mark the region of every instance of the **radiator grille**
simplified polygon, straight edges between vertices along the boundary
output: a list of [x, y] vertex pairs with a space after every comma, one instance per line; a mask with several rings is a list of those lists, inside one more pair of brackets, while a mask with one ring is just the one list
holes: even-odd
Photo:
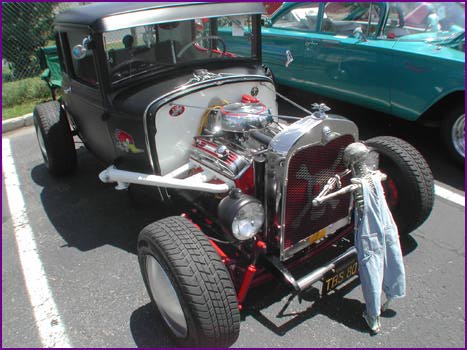
[[[330, 177], [345, 170], [342, 158], [345, 147], [355, 141], [351, 135], [344, 135], [333, 140], [325, 145], [319, 145], [306, 148], [296, 153], [290, 161], [288, 167], [288, 180], [285, 200], [284, 241], [284, 249], [288, 249], [301, 240], [337, 221], [347, 216], [350, 202], [350, 194], [337, 197], [316, 208], [312, 207], [311, 200], [317, 196]], [[341, 181], [343, 186], [348, 185], [350, 180], [348, 176]]]

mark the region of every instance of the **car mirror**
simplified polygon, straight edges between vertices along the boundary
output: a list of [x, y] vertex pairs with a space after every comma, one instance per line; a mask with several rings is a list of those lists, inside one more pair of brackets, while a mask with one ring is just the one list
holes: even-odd
[[358, 27], [353, 30], [353, 37], [357, 39], [360, 42], [364, 42], [368, 41], [361, 27]]
[[77, 45], [75, 45], [72, 50], [72, 54], [73, 58], [79, 60], [80, 60], [87, 56], [86, 55], [87, 50], [83, 45], [79, 44]]
[[427, 16], [427, 26], [426, 30], [430, 30], [431, 31], [436, 32], [440, 30], [439, 21], [439, 16], [435, 13], [433, 13]]
[[261, 19], [261, 25], [265, 27], [270, 27], [272, 24], [271, 20], [269, 20], [271, 19], [265, 16], [262, 16]]
[[91, 48], [92, 44], [91, 39], [89, 36], [83, 39], [82, 44], [75, 45], [72, 50], [72, 55], [74, 59], [80, 60], [86, 57], [87, 50]]

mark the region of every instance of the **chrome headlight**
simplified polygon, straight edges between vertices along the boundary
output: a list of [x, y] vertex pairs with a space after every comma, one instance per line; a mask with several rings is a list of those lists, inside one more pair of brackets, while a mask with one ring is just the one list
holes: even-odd
[[250, 239], [259, 232], [263, 225], [264, 221], [264, 210], [260, 201], [251, 196], [243, 194], [240, 190], [235, 189], [226, 197], [220, 202], [218, 209], [218, 217], [226, 229], [228, 229], [235, 239], [240, 240], [246, 240]]

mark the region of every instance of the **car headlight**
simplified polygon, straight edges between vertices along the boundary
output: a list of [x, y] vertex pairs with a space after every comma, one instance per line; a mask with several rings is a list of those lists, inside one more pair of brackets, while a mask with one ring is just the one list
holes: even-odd
[[239, 189], [235, 189], [219, 203], [218, 212], [218, 217], [226, 229], [229, 229], [234, 238], [238, 240], [246, 240], [251, 239], [254, 235], [260, 231], [264, 222], [264, 210], [260, 201], [253, 197], [242, 193]]

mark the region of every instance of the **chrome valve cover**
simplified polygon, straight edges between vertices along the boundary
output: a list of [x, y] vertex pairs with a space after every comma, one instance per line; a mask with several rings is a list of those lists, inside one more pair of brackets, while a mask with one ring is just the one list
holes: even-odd
[[241, 153], [243, 152], [235, 145], [227, 140], [223, 139], [210, 140], [203, 138], [197, 138], [191, 152], [191, 160], [196, 162], [216, 172], [221, 174], [231, 180], [234, 180], [241, 176], [251, 165], [251, 160]]

